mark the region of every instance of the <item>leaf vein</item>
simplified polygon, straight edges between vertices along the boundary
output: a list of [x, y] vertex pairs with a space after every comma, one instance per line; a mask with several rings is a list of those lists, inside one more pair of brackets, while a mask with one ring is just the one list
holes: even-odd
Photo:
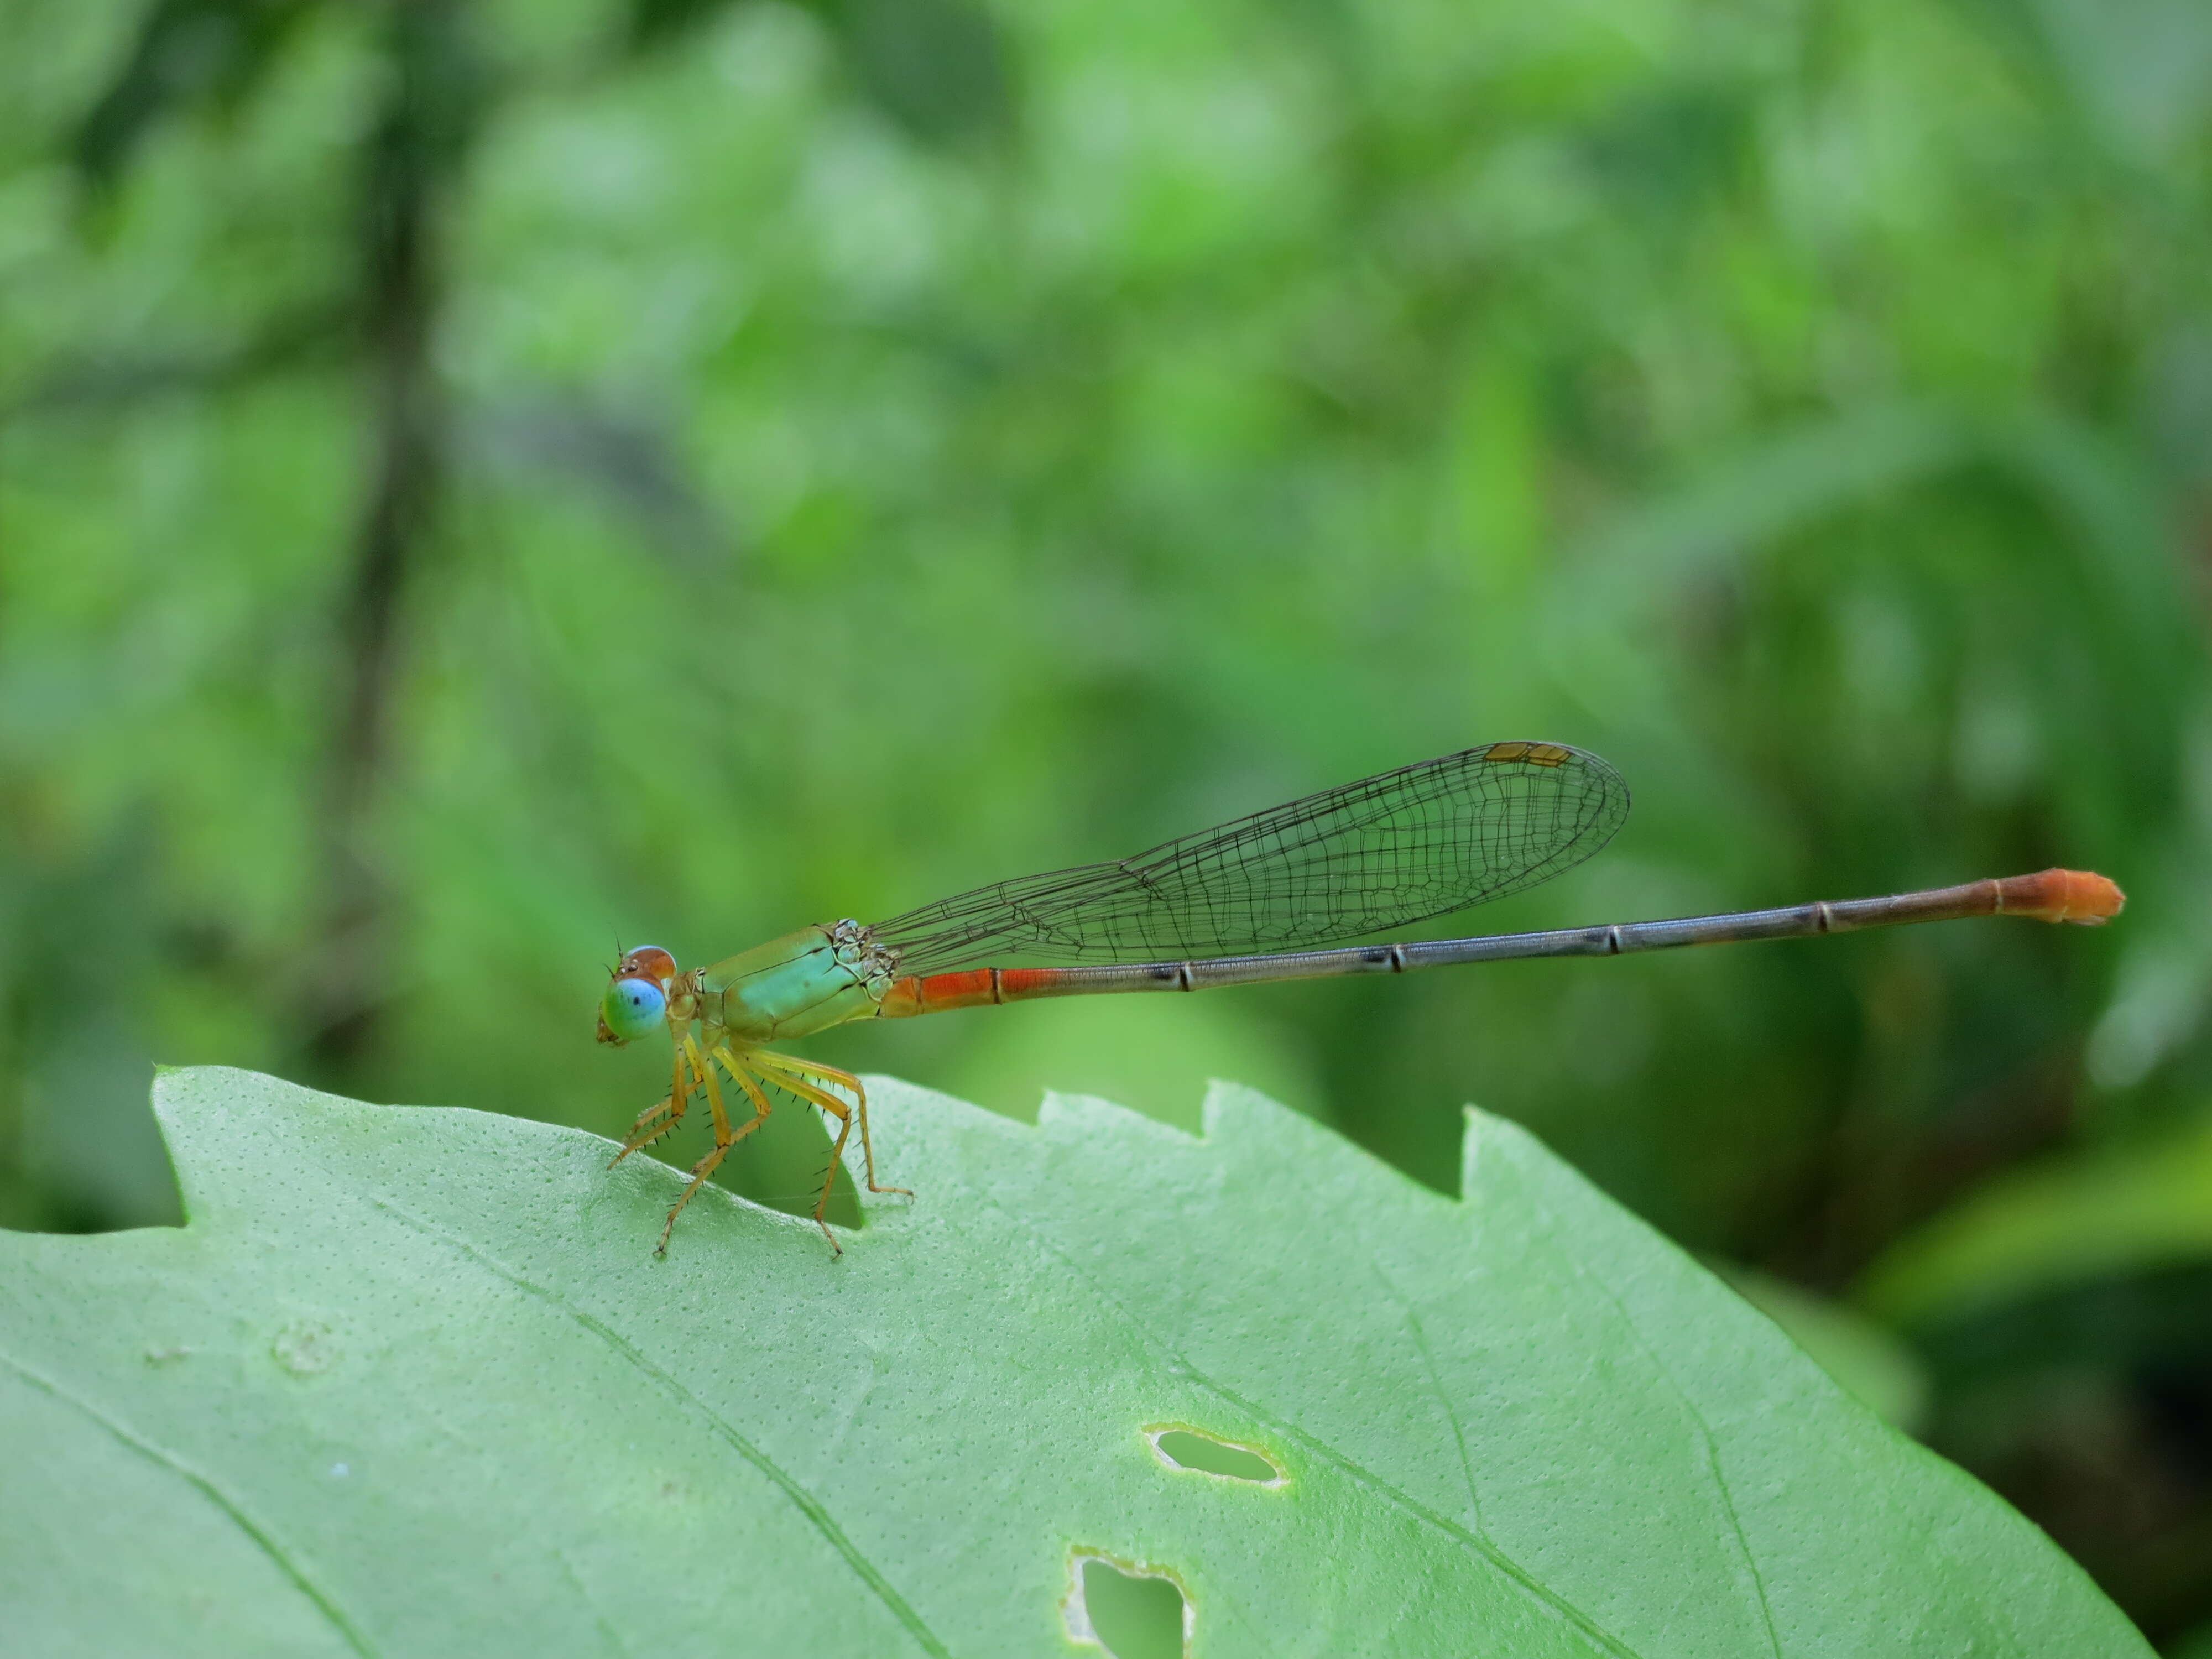
[[374, 1650], [328, 1592], [324, 1589], [264, 1525], [250, 1516], [241, 1502], [224, 1491], [214, 1480], [84, 1398], [2, 1352], [0, 1362], [35, 1389], [82, 1413], [125, 1446], [187, 1482], [231, 1519], [239, 1528], [318, 1609], [355, 1653], [374, 1659]]
[[[1698, 1430], [1708, 1467], [1753, 1588], [1771, 1654], [1781, 1659], [1781, 1646], [1762, 1573], [1741, 1519], [1719, 1460], [1717, 1439], [1702, 1410], [1660, 1352], [1645, 1336], [1639, 1322], [1609, 1283], [1586, 1267], [1572, 1251], [1559, 1251], [1577, 1277], [1594, 1287], [1612, 1306], [1637, 1344]], [[1556, 1230], [1560, 1226], [1559, 1218], [1540, 1199], [1531, 1200]]]
[[888, 1580], [847, 1536], [823, 1504], [742, 1432], [608, 1324], [465, 1239], [384, 1198], [376, 1197], [376, 1206], [416, 1231], [455, 1249], [487, 1270], [580, 1324], [677, 1400], [699, 1413], [737, 1453], [776, 1486], [933, 1659], [952, 1659], [950, 1651]]
[[1424, 1523], [1456, 1540], [1553, 1616], [1561, 1619], [1580, 1635], [1617, 1659], [1638, 1659], [1638, 1656], [1577, 1607], [1550, 1589], [1486, 1537], [1436, 1511], [1308, 1431], [1274, 1415], [1201, 1370], [1174, 1347], [1153, 1334], [1149, 1325], [1031, 1220], [984, 1194], [977, 1194], [987, 1205], [1024, 1231], [1089, 1285], [1101, 1300], [1115, 1309], [1142, 1351], [1148, 1351], [1175, 1372], [1212, 1393], [1319, 1456]]
[[1399, 1304], [1433, 1391], [1452, 1431], [1470, 1503], [1474, 1531], [1484, 1536], [1488, 1535], [1483, 1522], [1481, 1500], [1459, 1413], [1444, 1384], [1432, 1350], [1412, 1298], [1402, 1292], [1377, 1263], [1374, 1269], [1388, 1291]]

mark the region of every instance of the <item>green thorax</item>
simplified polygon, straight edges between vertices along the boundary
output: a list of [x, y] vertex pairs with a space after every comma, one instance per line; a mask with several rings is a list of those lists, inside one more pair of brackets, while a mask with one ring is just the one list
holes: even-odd
[[718, 962], [703, 970], [700, 1015], [707, 1024], [721, 1025], [741, 1042], [760, 1043], [802, 1036], [873, 1012], [890, 981], [890, 967], [856, 922], [806, 927]]

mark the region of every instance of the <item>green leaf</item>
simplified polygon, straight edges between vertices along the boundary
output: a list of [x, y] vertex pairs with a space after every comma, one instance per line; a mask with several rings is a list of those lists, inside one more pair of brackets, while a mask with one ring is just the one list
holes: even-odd
[[100, 185], [112, 184], [150, 131], [179, 106], [195, 104], [235, 105], [256, 90], [269, 75], [294, 28], [314, 9], [315, 0], [159, 0], [145, 11], [129, 52], [109, 85], [78, 125], [72, 148], [77, 165], [88, 179]]
[[[918, 140], [940, 145], [1002, 135], [1010, 129], [1015, 113], [1015, 77], [1007, 41], [990, 10], [963, 0], [806, 0], [829, 25], [861, 93]], [[678, 38], [732, 7], [729, 0], [630, 0], [627, 29], [634, 49], [647, 50]]]
[[[182, 1230], [0, 1238], [0, 1592], [15, 1644], [37, 1652], [1048, 1654], [1094, 1628], [1132, 1651], [1176, 1586], [1200, 1654], [2148, 1654], [2126, 1621], [2047, 1540], [1990, 1493], [1854, 1403], [1762, 1316], [1510, 1124], [1470, 1113], [1463, 1203], [1438, 1197], [1249, 1091], [1216, 1086], [1200, 1140], [1091, 1098], [1053, 1097], [1033, 1129], [885, 1079], [872, 1083], [878, 1164], [916, 1197], [876, 1200], [836, 1261], [811, 1224], [706, 1189], [661, 1261], [650, 1247], [678, 1177], [584, 1133], [462, 1110], [367, 1107], [235, 1071], [168, 1073], [155, 1089], [190, 1219]], [[1261, 1461], [1280, 1476], [1256, 1481], [1171, 1461], [1194, 1435]], [[1071, 1587], [1136, 1579], [1094, 1623]]]
[[1926, 1425], [1931, 1386], [1923, 1364], [1911, 1346], [1890, 1330], [1857, 1311], [1772, 1276], [1734, 1263], [1715, 1262], [1712, 1268], [1743, 1297], [1774, 1321], [1851, 1396], [1899, 1428], [1914, 1434]]
[[1908, 1325], [1927, 1325], [1967, 1316], [2008, 1302], [2125, 1274], [2137, 1274], [2212, 1260], [2212, 1115], [2142, 1145], [2071, 1152], [1999, 1178], [1895, 1245], [1867, 1273], [1858, 1298], [1887, 1320]]

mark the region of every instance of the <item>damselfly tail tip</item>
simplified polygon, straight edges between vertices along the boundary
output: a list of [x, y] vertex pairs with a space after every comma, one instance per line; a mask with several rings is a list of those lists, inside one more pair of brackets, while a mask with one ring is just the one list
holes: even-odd
[[1999, 882], [1999, 908], [2002, 913], [2052, 922], [2098, 926], [2121, 911], [2126, 896], [2110, 878], [2095, 872], [2053, 868], [2032, 875], [2009, 878]]

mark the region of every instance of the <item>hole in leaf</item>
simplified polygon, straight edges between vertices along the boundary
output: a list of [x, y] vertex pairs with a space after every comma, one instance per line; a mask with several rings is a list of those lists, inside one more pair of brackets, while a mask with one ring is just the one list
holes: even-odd
[[1158, 1459], [1169, 1467], [1267, 1486], [1281, 1485], [1285, 1478], [1280, 1466], [1252, 1447], [1223, 1440], [1185, 1426], [1156, 1425], [1145, 1430]]
[[1102, 1648], [1115, 1659], [1183, 1659], [1188, 1654], [1195, 1617], [1180, 1583], [1164, 1569], [1122, 1563], [1099, 1554], [1079, 1552], [1071, 1558], [1072, 1585], [1063, 1612], [1068, 1636], [1076, 1644]]

